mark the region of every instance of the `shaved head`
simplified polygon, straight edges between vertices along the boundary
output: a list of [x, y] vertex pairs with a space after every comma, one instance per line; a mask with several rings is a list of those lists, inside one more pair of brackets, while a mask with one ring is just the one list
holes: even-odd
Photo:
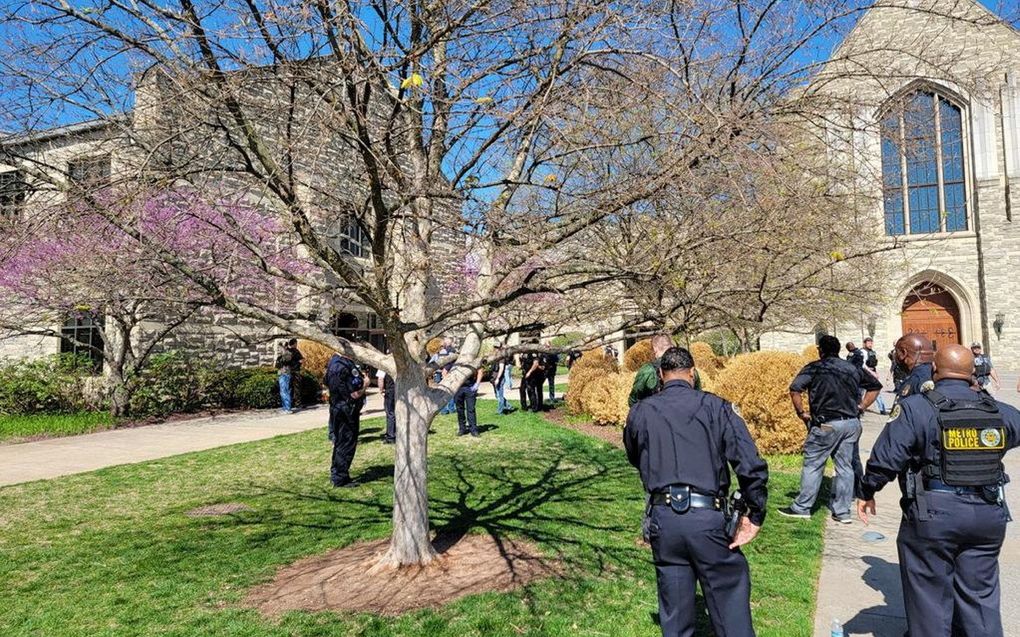
[[653, 352], [656, 358], [661, 358], [666, 351], [673, 346], [672, 338], [664, 334], [657, 334], [651, 338], [651, 344]]
[[935, 355], [934, 360], [935, 371], [933, 376], [935, 380], [950, 379], [971, 380], [974, 372], [974, 356], [970, 349], [958, 344], [943, 346]]
[[920, 334], [913, 333], [902, 336], [896, 343], [895, 350], [897, 359], [910, 370], [918, 365], [932, 362], [934, 358], [934, 353], [932, 345], [929, 339]]

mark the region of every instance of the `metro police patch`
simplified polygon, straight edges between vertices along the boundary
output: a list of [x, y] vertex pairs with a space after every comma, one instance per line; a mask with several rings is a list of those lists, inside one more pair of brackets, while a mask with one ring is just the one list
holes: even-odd
[[921, 393], [927, 393], [935, 389], [935, 384], [933, 380], [928, 380], [922, 384], [920, 389]]
[[900, 417], [902, 410], [900, 404], [895, 404], [890, 414], [889, 418], [887, 422], [892, 422], [896, 420]]

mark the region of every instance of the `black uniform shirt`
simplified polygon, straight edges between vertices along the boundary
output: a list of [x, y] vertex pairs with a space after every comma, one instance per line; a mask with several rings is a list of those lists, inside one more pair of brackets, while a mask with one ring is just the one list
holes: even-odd
[[933, 365], [930, 363], [922, 363], [914, 367], [903, 381], [898, 390], [899, 391], [898, 400], [908, 396], [922, 394], [921, 389], [923, 384], [933, 379]]
[[[869, 500], [889, 482], [910, 469], [918, 473], [925, 464], [936, 462], [940, 444], [940, 428], [937, 409], [922, 393], [901, 399], [895, 408], [891, 417], [872, 448], [865, 475], [862, 480], [862, 499]], [[1006, 430], [1006, 448], [1011, 449], [1020, 446], [1020, 413], [1012, 406], [996, 401]], [[950, 400], [972, 400], [976, 397], [967, 380], [944, 379], [936, 383], [936, 389]]]
[[791, 392], [809, 392], [810, 411], [816, 423], [820, 423], [843, 419], [858, 418], [861, 390], [871, 391], [883, 389], [881, 383], [862, 367], [841, 359], [837, 356], [830, 356], [806, 365], [794, 379], [789, 388]]
[[729, 465], [733, 469], [750, 510], [749, 520], [759, 526], [765, 518], [768, 474], [767, 464], [760, 456], [744, 422], [730, 403], [714, 395], [696, 390], [684, 381], [674, 380], [665, 384], [662, 391], [641, 401], [631, 408], [623, 436], [629, 462], [638, 469], [646, 490], [650, 492], [662, 491], [672, 485], [689, 485], [698, 493], [723, 496], [728, 495], [730, 484]]

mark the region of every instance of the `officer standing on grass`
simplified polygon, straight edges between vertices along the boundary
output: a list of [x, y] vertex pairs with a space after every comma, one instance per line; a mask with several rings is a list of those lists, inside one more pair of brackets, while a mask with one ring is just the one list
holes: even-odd
[[358, 483], [351, 478], [349, 471], [355, 455], [360, 427], [360, 414], [365, 401], [365, 382], [360, 370], [352, 360], [336, 352], [328, 363], [323, 382], [329, 390], [329, 437], [333, 444], [333, 450], [331, 460], [331, 481], [334, 487], [355, 487]]
[[[694, 389], [694, 359], [686, 349], [675, 347], [666, 350], [659, 363], [664, 388], [631, 408], [623, 436], [629, 462], [638, 469], [645, 489], [651, 495], [650, 542], [657, 575], [660, 626], [665, 637], [693, 635], [696, 617], [695, 584], [700, 583], [716, 635], [731, 637], [754, 637], [750, 607], [750, 578], [748, 564], [739, 547], [755, 539], [765, 518], [768, 471], [744, 423], [731, 404], [717, 396]], [[726, 536], [724, 508], [729, 494], [731, 466], [748, 507], [748, 516], [741, 518], [733, 537]]]
[[909, 634], [916, 637], [1002, 637], [998, 559], [1009, 518], [1004, 499], [1004, 485], [1008, 480], [1001, 462], [1007, 450], [1020, 446], [1020, 411], [971, 388], [974, 355], [960, 344], [941, 347], [934, 360], [934, 389], [901, 399], [873, 447], [862, 484], [862, 498], [858, 503], [858, 515], [864, 523], [877, 512], [873, 495], [891, 481], [898, 478], [903, 495], [901, 502], [903, 513], [897, 543]]

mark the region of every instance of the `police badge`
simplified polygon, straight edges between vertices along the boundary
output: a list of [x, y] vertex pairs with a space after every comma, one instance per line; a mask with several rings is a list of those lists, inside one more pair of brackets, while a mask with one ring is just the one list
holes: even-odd
[[921, 394], [927, 393], [935, 389], [935, 384], [933, 380], [928, 380], [923, 383], [920, 388]]

